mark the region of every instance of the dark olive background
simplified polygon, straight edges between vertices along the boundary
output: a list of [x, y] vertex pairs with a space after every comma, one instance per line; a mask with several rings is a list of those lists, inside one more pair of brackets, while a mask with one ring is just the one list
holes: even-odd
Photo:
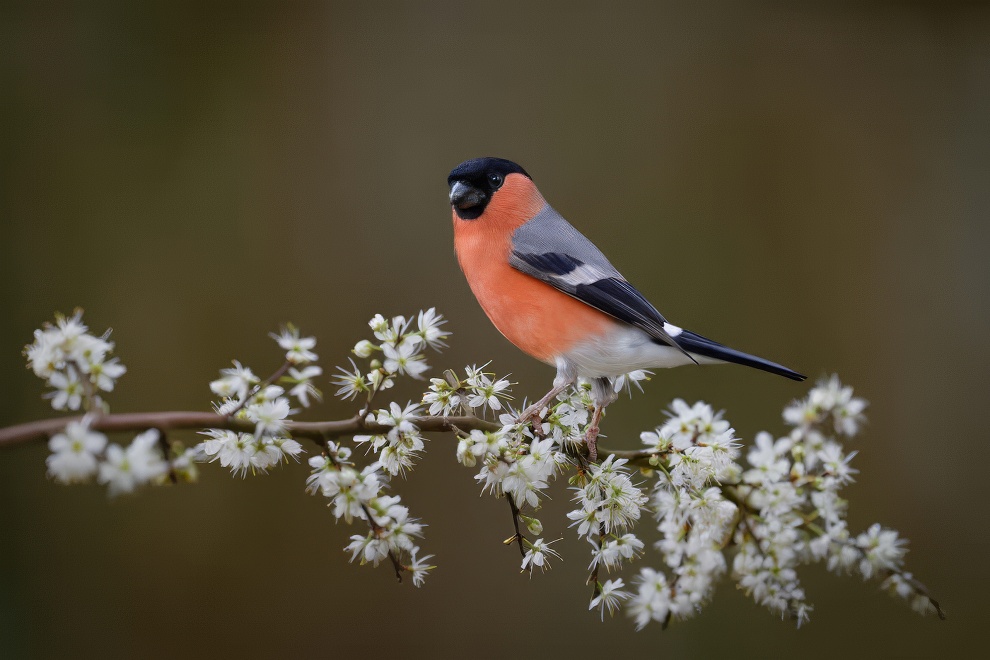
[[[548, 539], [563, 535], [564, 562], [547, 575], [520, 576], [504, 504], [478, 494], [472, 472], [456, 465], [450, 437], [435, 436], [420, 468], [396, 489], [430, 526], [423, 544], [440, 566], [423, 589], [396, 584], [388, 570], [348, 565], [341, 549], [351, 531], [303, 491], [304, 465], [241, 481], [210, 465], [196, 486], [160, 489], [109, 502], [98, 487], [63, 488], [45, 479], [43, 445], [4, 450], [0, 460], [0, 657], [427, 656], [465, 657], [652, 656], [957, 657], [986, 642], [986, 437], [990, 143], [990, 13], [975, 3], [531, 3], [240, 3], [6, 4], [0, 12], [0, 374], [0, 425], [51, 414], [19, 352], [39, 323], [79, 304], [96, 332], [111, 326], [128, 373], [110, 399], [115, 411], [207, 408], [209, 380], [234, 357], [267, 372], [280, 360], [266, 333], [290, 319], [317, 337], [326, 370], [342, 362], [372, 313], [408, 313], [434, 304], [449, 317], [454, 346], [431, 361], [438, 369], [485, 361], [519, 381], [518, 395], [541, 394], [553, 373], [515, 350], [489, 326], [454, 262], [445, 176], [469, 156], [500, 155], [523, 163], [552, 204], [582, 230], [674, 322], [817, 376], [837, 372], [871, 402], [849, 517], [855, 530], [880, 520], [912, 539], [908, 565], [943, 601], [950, 620], [923, 619], [861, 580], [805, 570], [813, 621], [799, 632], [750, 603], [726, 581], [700, 616], [662, 632], [655, 625], [638, 634], [625, 616], [602, 624], [586, 610], [586, 549], [565, 526], [566, 491], [559, 484], [544, 519]], [[744, 439], [765, 428], [781, 433], [780, 407], [807, 388], [754, 370], [726, 367], [659, 372], [644, 395], [616, 404], [604, 425], [610, 446], [634, 447], [673, 396], [705, 399], [726, 412]], [[352, 408], [331, 399], [308, 418], [348, 416]], [[394, 399], [417, 396], [407, 384]]]

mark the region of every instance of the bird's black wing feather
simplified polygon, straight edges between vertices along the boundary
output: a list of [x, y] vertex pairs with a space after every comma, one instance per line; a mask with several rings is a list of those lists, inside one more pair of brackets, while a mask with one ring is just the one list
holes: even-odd
[[672, 346], [691, 357], [664, 329], [665, 319], [611, 264], [596, 246], [548, 205], [513, 233], [509, 262], [513, 268], [542, 281], [579, 300], [619, 320], [640, 328], [660, 343]]
[[687, 354], [682, 347], [673, 340], [664, 328], [665, 319], [641, 293], [620, 276], [607, 276], [596, 279], [598, 271], [570, 255], [558, 253], [532, 253], [513, 251], [510, 257], [510, 263], [514, 268], [545, 282], [580, 301], [613, 317], [643, 330], [658, 342], [672, 346]]
[[519, 270], [537, 278], [597, 309], [627, 323], [646, 329], [658, 325], [662, 328], [665, 319], [631, 284], [617, 277], [602, 277], [594, 279], [600, 274], [587, 269], [587, 265], [570, 255], [558, 253], [523, 253], [513, 251], [510, 263]]

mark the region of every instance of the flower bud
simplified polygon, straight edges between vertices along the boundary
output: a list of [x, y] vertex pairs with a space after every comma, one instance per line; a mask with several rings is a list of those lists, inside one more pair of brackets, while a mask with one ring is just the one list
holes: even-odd
[[535, 536], [541, 535], [543, 531], [543, 527], [541, 521], [535, 518], [531, 518], [523, 517], [526, 523], [527, 529], [529, 533]]
[[361, 358], [366, 358], [370, 356], [377, 347], [377, 346], [368, 340], [362, 340], [356, 344], [352, 351], [356, 355]]

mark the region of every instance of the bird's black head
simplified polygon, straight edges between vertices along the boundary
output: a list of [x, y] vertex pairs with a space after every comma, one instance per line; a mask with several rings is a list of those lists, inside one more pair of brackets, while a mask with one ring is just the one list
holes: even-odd
[[492, 157], [484, 157], [466, 161], [454, 168], [448, 176], [449, 196], [450, 202], [459, 218], [466, 220], [474, 220], [481, 216], [494, 194], [503, 184], [508, 175], [515, 173], [531, 178], [525, 170], [514, 162], [504, 159]]

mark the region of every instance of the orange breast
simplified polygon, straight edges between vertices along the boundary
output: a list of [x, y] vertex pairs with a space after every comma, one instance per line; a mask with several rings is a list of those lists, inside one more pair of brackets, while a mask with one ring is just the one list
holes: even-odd
[[512, 232], [539, 211], [545, 202], [529, 179], [519, 174], [511, 174], [496, 194], [482, 216], [475, 220], [462, 220], [453, 212], [455, 247], [460, 265], [474, 294], [491, 321], [506, 338], [526, 353], [552, 365], [555, 357], [567, 352], [577, 343], [604, 334], [615, 323], [612, 318], [542, 282], [512, 268], [509, 264]]

